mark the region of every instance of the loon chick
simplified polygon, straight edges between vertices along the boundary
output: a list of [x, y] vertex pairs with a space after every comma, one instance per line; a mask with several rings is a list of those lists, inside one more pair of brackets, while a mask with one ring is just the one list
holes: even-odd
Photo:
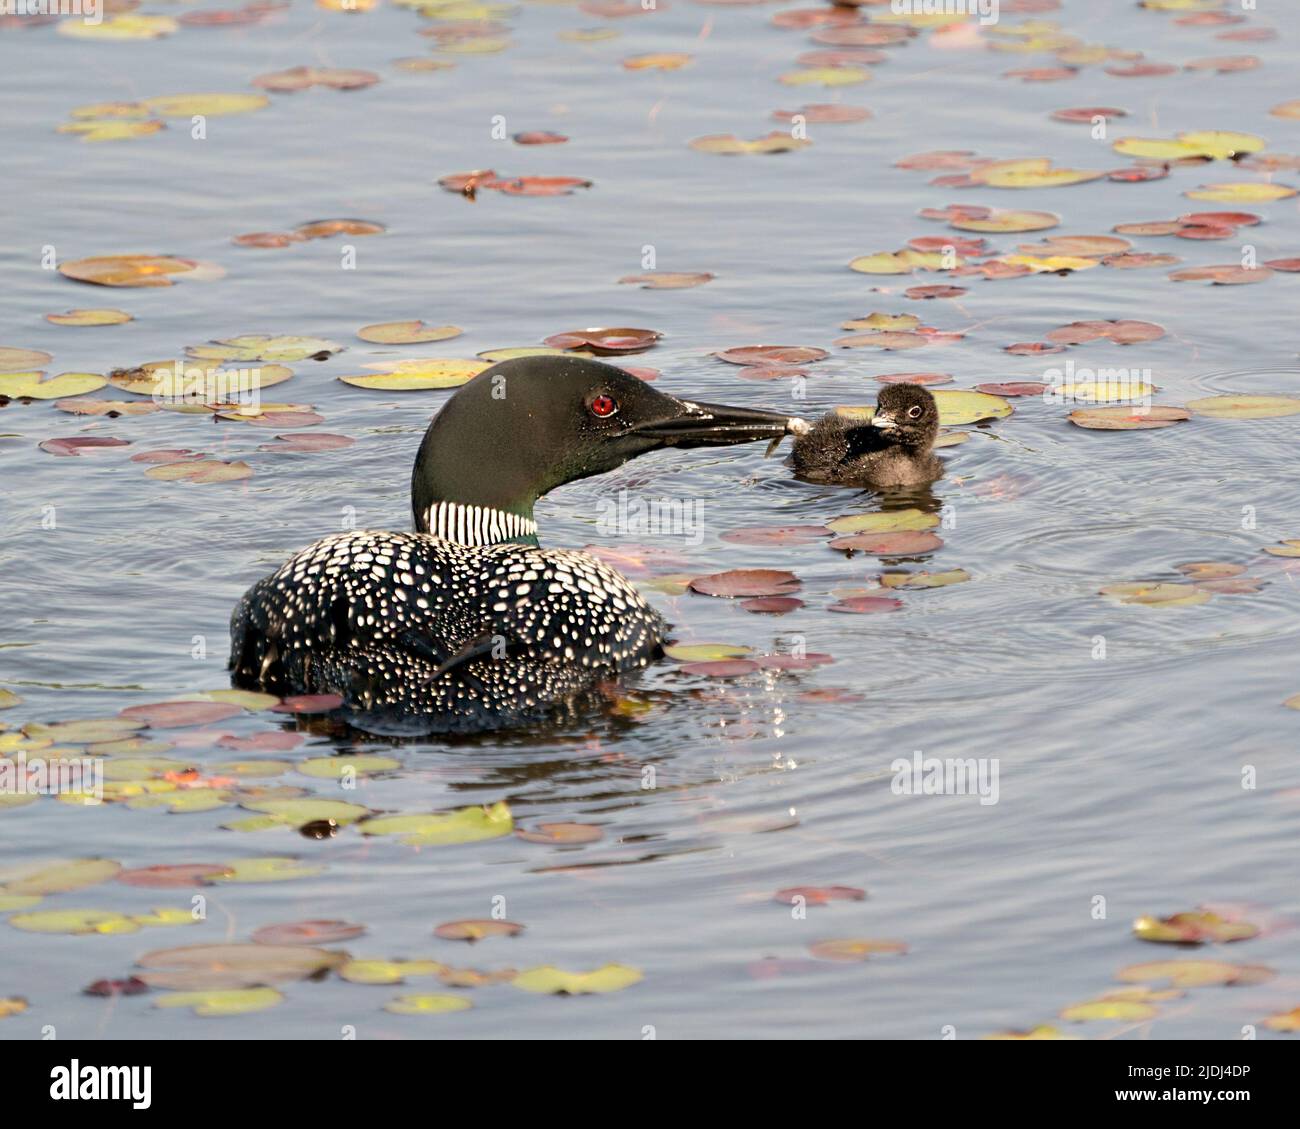
[[878, 396], [877, 408], [868, 421], [858, 421], [830, 411], [807, 432], [795, 438], [792, 460], [797, 476], [814, 482], [882, 488], [912, 486], [935, 481], [945, 472], [942, 461], [931, 452], [939, 427], [939, 412], [934, 396], [922, 386], [904, 383], [887, 385]]
[[635, 456], [664, 447], [713, 446], [779, 438], [807, 428], [805, 421], [772, 412], [679, 400], [610, 365], [582, 358], [547, 356], [511, 359], [491, 366], [455, 391], [432, 421], [420, 446], [411, 479], [415, 532], [364, 531], [335, 534], [307, 547], [248, 590], [231, 616], [233, 684], [281, 694], [339, 694], [354, 725], [380, 733], [466, 733], [537, 721], [566, 707], [619, 673], [645, 666], [659, 655], [665, 624], [631, 584], [607, 564], [584, 552], [538, 548], [533, 511], [536, 499], [563, 483], [612, 470]]

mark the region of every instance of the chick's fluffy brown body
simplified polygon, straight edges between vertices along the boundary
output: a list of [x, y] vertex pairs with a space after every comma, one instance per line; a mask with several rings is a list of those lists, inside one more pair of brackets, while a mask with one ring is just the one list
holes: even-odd
[[868, 421], [830, 412], [817, 421], [807, 434], [796, 438], [791, 459], [799, 477], [816, 482], [883, 489], [912, 486], [934, 481], [944, 474], [943, 462], [931, 450], [938, 433], [938, 408], [933, 396], [919, 385], [889, 385], [880, 395], [875, 413]]

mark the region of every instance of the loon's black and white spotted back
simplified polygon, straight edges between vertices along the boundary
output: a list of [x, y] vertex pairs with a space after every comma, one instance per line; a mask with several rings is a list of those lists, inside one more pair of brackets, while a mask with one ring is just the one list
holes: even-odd
[[459, 733], [534, 722], [577, 704], [603, 681], [646, 665], [659, 655], [665, 624], [620, 573], [588, 553], [536, 547], [535, 499], [559, 484], [614, 468], [633, 456], [665, 446], [706, 446], [776, 438], [807, 425], [781, 414], [681, 401], [656, 390], [620, 369], [581, 358], [539, 357], [502, 361], [457, 390], [434, 419], [420, 447], [411, 486], [416, 532], [363, 531], [332, 535], [304, 549], [246, 593], [232, 615], [231, 677], [236, 684], [281, 694], [328, 693], [342, 695], [349, 717], [360, 727], [380, 732]]

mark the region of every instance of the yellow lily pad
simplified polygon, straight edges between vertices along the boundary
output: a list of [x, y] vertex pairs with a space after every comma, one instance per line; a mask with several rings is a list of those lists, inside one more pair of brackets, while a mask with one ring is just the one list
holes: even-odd
[[0, 395], [12, 398], [28, 398], [46, 400], [78, 396], [103, 388], [109, 381], [99, 374], [70, 372], [46, 379], [43, 372], [17, 372], [0, 374]]
[[228, 339], [218, 340], [206, 345], [189, 346], [185, 349], [188, 357], [201, 360], [250, 362], [255, 361], [300, 361], [323, 354], [335, 354], [344, 347], [327, 339], [296, 336], [244, 335]]
[[0, 886], [7, 895], [46, 895], [79, 890], [111, 880], [122, 870], [120, 863], [105, 859], [83, 858], [85, 859], [54, 860], [26, 863], [0, 869]]
[[471, 1001], [465, 997], [446, 994], [416, 994], [400, 996], [385, 1005], [385, 1010], [393, 1014], [410, 1015], [435, 1014], [470, 1009], [473, 1005]]
[[133, 121], [129, 120], [118, 120], [114, 121], [77, 121], [60, 124], [56, 132], [79, 135], [82, 141], [97, 142], [127, 140], [156, 133], [166, 128], [164, 122], [160, 120]]
[[229, 863], [230, 873], [212, 878], [215, 883], [252, 883], [274, 881], [284, 881], [316, 876], [324, 872], [324, 866], [305, 864], [293, 857], [264, 857], [236, 860]]
[[214, 1017], [246, 1014], [266, 1010], [281, 1003], [284, 998], [280, 992], [272, 988], [263, 986], [243, 989], [218, 989], [199, 991], [170, 993], [158, 997], [154, 1003], [154, 1007], [165, 1008], [181, 1007], [190, 1008], [197, 1016]]
[[931, 529], [939, 524], [939, 516], [913, 508], [891, 511], [857, 514], [838, 518], [826, 523], [828, 529], [834, 532], [846, 534], [870, 532], [888, 532]]
[[448, 359], [429, 359], [425, 360], [400, 362], [385, 372], [338, 377], [341, 382], [360, 388], [390, 391], [414, 391], [453, 388], [463, 384], [490, 365], [480, 360]]
[[1060, 1017], [1068, 1021], [1079, 1022], [1095, 1020], [1108, 1020], [1141, 1021], [1153, 1018], [1158, 1014], [1157, 1008], [1147, 1003], [1122, 1000], [1106, 1000], [1102, 999], [1069, 1006], [1060, 1012]]
[[488, 807], [476, 806], [453, 811], [424, 814], [388, 815], [375, 816], [360, 823], [359, 830], [366, 836], [397, 835], [403, 844], [416, 846], [466, 843], [505, 836], [513, 830], [513, 819], [506, 803], [502, 801]]
[[665, 656], [674, 661], [685, 663], [690, 662], [709, 662], [737, 658], [743, 658], [753, 653], [753, 648], [746, 646], [721, 643], [698, 643], [694, 644], [669, 644], [663, 648]]
[[163, 117], [187, 118], [195, 116], [213, 117], [252, 112], [269, 105], [269, 99], [266, 95], [249, 93], [227, 93], [223, 94], [184, 94], [163, 96], [144, 99], [140, 104], [150, 113]]
[[94, 327], [121, 324], [132, 321], [132, 315], [114, 308], [76, 308], [61, 314], [46, 314], [45, 320], [56, 325], [79, 327]]
[[125, 915], [111, 911], [88, 909], [59, 909], [15, 914], [7, 919], [9, 924], [18, 929], [29, 932], [63, 934], [119, 934], [139, 931], [140, 925]]
[[1300, 413], [1300, 397], [1273, 395], [1222, 395], [1191, 400], [1185, 405], [1196, 414], [1221, 419], [1253, 419], [1282, 417]]
[[57, 28], [59, 34], [80, 38], [118, 40], [156, 39], [177, 31], [180, 25], [171, 17], [141, 15], [133, 13], [127, 13], [107, 17], [97, 24], [88, 23], [80, 19], [66, 19], [59, 22]]
[[1012, 414], [1013, 408], [1010, 402], [999, 396], [974, 391], [938, 389], [932, 392], [939, 409], [939, 421], [942, 426], [956, 426], [988, 419], [1000, 419]]
[[398, 960], [352, 959], [338, 968], [338, 975], [343, 979], [353, 983], [379, 985], [401, 984], [407, 977], [425, 975], [439, 975], [446, 967], [443, 963], [429, 960]]
[[368, 325], [357, 330], [357, 336], [365, 341], [380, 344], [412, 344], [434, 342], [453, 338], [462, 334], [463, 330], [458, 327], [449, 325], [432, 327], [420, 320], [412, 320]]
[[357, 776], [367, 776], [400, 768], [401, 762], [393, 758], [374, 755], [349, 755], [345, 756], [320, 757], [310, 758], [296, 765], [296, 770], [300, 773], [312, 777], [328, 779], [340, 779], [349, 771]]
[[307, 798], [309, 799], [296, 799], [245, 800], [241, 806], [273, 818], [277, 825], [295, 827], [320, 821], [332, 821], [342, 827], [372, 813], [369, 808], [340, 800]]
[[1158, 582], [1146, 583], [1114, 583], [1102, 588], [1100, 594], [1118, 599], [1121, 603], [1157, 606], [1192, 606], [1206, 603], [1212, 594], [1189, 583]]
[[643, 973], [636, 969], [625, 965], [610, 963], [588, 972], [569, 972], [550, 966], [535, 967], [521, 971], [512, 982], [517, 987], [532, 993], [572, 995], [607, 993], [623, 990], [643, 980]]
[[1278, 183], [1243, 182], [1205, 184], [1198, 189], [1185, 191], [1184, 195], [1192, 199], [1231, 203], [1259, 203], [1270, 202], [1295, 196], [1298, 189]]
[[23, 732], [30, 737], [50, 739], [61, 742], [76, 744], [121, 739], [145, 727], [143, 722], [117, 716], [52, 723], [29, 723], [23, 727]]
[[965, 260], [955, 255], [947, 258], [940, 252], [920, 252], [906, 249], [896, 252], [879, 252], [853, 259], [849, 264], [850, 269], [860, 273], [873, 274], [908, 274], [916, 270], [941, 271], [964, 265]]

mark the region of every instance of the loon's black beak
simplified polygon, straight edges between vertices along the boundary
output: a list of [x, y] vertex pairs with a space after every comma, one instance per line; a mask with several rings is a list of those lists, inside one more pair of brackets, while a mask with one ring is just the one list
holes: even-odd
[[809, 424], [801, 418], [763, 410], [689, 401], [676, 401], [677, 410], [669, 417], [632, 424], [629, 430], [632, 434], [655, 440], [662, 446], [683, 447], [717, 446], [762, 440], [778, 441], [787, 434], [800, 435], [809, 430]]

